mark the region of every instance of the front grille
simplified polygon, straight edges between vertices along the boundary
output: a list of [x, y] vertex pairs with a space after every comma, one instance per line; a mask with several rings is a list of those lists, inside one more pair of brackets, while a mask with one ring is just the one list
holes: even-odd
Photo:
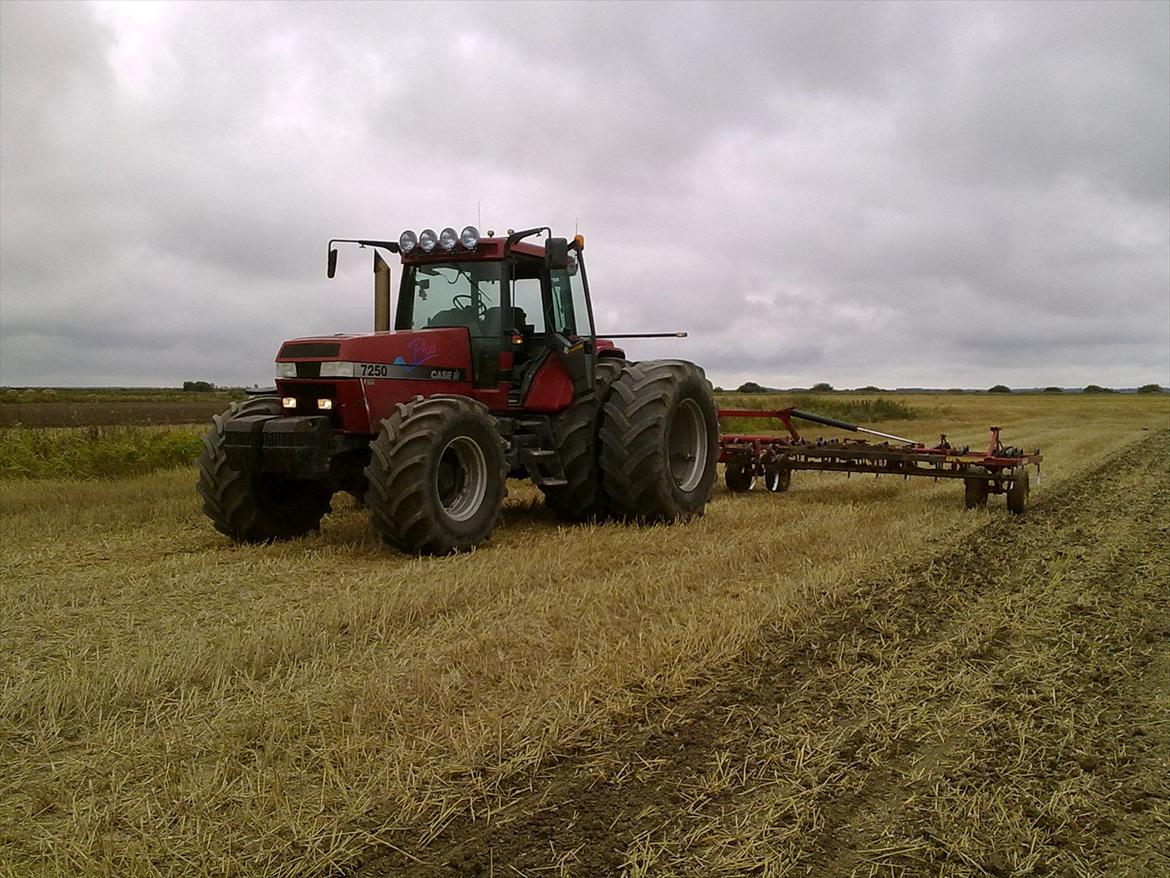
[[340, 344], [336, 342], [290, 342], [283, 345], [278, 356], [280, 358], [334, 357], [338, 356], [340, 349]]

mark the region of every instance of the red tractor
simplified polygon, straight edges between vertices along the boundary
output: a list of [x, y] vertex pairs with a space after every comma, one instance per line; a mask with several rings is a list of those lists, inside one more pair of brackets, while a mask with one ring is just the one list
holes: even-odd
[[[581, 238], [556, 238], [544, 227], [484, 238], [471, 226], [461, 230], [404, 232], [397, 242], [341, 239], [329, 243], [328, 276], [334, 276], [339, 242], [375, 247], [375, 332], [285, 341], [276, 356], [276, 394], [252, 398], [215, 417], [198, 464], [204, 510], [219, 531], [239, 542], [263, 542], [295, 537], [318, 528], [337, 490], [363, 498], [377, 532], [389, 546], [414, 554], [443, 554], [472, 548], [490, 536], [499, 514], [508, 477], [532, 479], [558, 517], [575, 522], [609, 516], [655, 523], [702, 515], [712, 489], [720, 449], [716, 408], [709, 383], [699, 366], [680, 360], [629, 362], [611, 340], [596, 337]], [[390, 269], [376, 249], [399, 254], [403, 268], [393, 331], [390, 327]]]

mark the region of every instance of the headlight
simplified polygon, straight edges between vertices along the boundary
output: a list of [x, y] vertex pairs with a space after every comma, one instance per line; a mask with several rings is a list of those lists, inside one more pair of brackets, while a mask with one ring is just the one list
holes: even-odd
[[317, 400], [317, 406], [318, 410], [327, 411], [332, 410], [333, 406], [333, 400], [328, 398], [321, 398]]
[[355, 364], [352, 362], [338, 361], [325, 361], [320, 364], [319, 376], [322, 378], [352, 378], [355, 374]]
[[442, 249], [448, 251], [453, 251], [460, 237], [453, 228], [447, 227], [442, 230], [439, 236], [439, 243]]
[[297, 401], [295, 397], [284, 397], [282, 400], [282, 408], [292, 409], [297, 407]]
[[418, 243], [418, 237], [412, 230], [406, 230], [401, 233], [399, 240], [400, 251], [405, 254], [410, 253]]
[[465, 249], [472, 250], [476, 248], [479, 238], [479, 231], [474, 227], [466, 226], [460, 234], [460, 242]]
[[291, 362], [276, 362], [276, 378], [296, 378], [296, 364]]
[[424, 229], [419, 235], [418, 242], [419, 246], [425, 253], [429, 253], [433, 251], [437, 242], [437, 237], [435, 232], [431, 229]]

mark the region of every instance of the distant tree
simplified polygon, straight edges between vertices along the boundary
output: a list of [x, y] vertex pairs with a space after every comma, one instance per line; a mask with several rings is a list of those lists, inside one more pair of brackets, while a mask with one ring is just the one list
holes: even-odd
[[713, 392], [717, 393], [721, 393], [725, 392], [723, 388], [719, 386], [714, 386], [713, 388]]
[[1151, 393], [1160, 393], [1164, 392], [1163, 388], [1158, 384], [1147, 384], [1138, 388], [1137, 392], [1142, 394]]
[[742, 393], [754, 394], [765, 393], [766, 389], [757, 383], [748, 381], [742, 384], [737, 388], [737, 392]]
[[989, 388], [988, 391], [990, 393], [1010, 393], [1011, 389], [1007, 386], [1002, 384], [998, 384]]
[[833, 392], [834, 390], [833, 386], [826, 382], [820, 382], [812, 385], [811, 391], [815, 393], [822, 393]]
[[1082, 392], [1088, 394], [1093, 394], [1116, 393], [1113, 389], [1094, 384], [1086, 385]]
[[1058, 386], [1048, 386], [1043, 389], [1043, 393], [1063, 393], [1063, 388]]
[[873, 385], [868, 385], [864, 387], [858, 388], [856, 392], [870, 393], [881, 392], [881, 388]]
[[944, 392], [952, 394], [960, 394], [967, 392], [962, 388], [949, 388]]
[[202, 392], [211, 391], [215, 389], [211, 382], [203, 381], [183, 381], [183, 391]]

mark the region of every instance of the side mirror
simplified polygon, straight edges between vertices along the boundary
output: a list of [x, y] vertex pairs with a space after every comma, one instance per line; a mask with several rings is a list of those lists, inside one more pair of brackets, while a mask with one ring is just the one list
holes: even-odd
[[328, 250], [327, 271], [327, 277], [331, 279], [335, 276], [338, 252], [335, 248], [331, 248]]
[[545, 243], [545, 263], [550, 270], [565, 269], [569, 268], [568, 241], [564, 238], [557, 238], [549, 237]]

